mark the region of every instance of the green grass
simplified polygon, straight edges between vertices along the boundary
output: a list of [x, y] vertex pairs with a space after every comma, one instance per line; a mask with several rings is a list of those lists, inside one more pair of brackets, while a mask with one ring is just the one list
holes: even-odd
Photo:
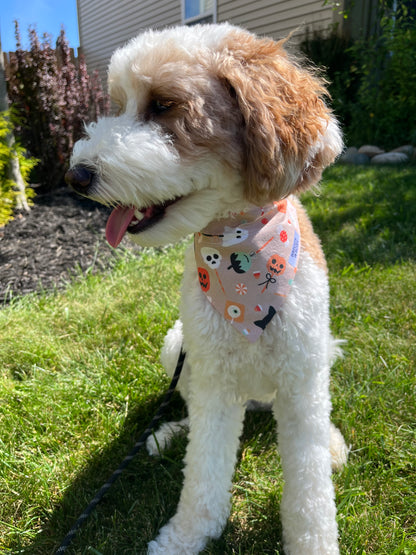
[[[77, 280], [63, 293], [27, 297], [0, 311], [0, 553], [51, 554], [88, 502], [131, 447], [156, 410], [168, 382], [157, 359], [164, 334], [176, 319], [184, 244], [164, 251], [148, 251], [140, 258], [124, 253], [110, 271]], [[416, 553], [416, 403], [415, 399], [416, 325], [416, 169], [356, 169], [339, 166], [327, 171], [319, 196], [310, 193], [303, 198], [328, 255], [331, 278], [333, 332], [347, 341], [344, 358], [336, 363], [332, 374], [333, 418], [352, 447], [348, 467], [334, 476], [342, 554], [410, 555]], [[118, 555], [143, 553], [147, 542], [175, 511], [182, 480], [181, 469], [186, 440], [179, 437], [162, 461], [140, 453], [82, 529], [68, 553]], [[248, 414], [234, 480], [232, 513], [222, 538], [209, 544], [206, 554], [280, 554], [279, 503], [283, 485], [278, 456], [275, 447], [275, 426], [269, 414]], [[177, 397], [169, 410], [169, 418], [182, 418], [185, 409]]]

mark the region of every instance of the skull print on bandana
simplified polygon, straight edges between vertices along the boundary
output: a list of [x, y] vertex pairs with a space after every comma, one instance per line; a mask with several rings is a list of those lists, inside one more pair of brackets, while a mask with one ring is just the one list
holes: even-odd
[[284, 302], [295, 277], [300, 246], [300, 237], [299, 226], [295, 208], [289, 200], [285, 199], [262, 208], [254, 207], [240, 214], [231, 214], [230, 218], [213, 221], [193, 238], [200, 286], [210, 303], [240, 332], [251, 342], [255, 342], [260, 336]]

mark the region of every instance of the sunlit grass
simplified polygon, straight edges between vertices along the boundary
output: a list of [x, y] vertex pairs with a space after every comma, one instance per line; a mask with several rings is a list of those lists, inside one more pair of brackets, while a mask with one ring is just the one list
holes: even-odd
[[[177, 316], [184, 244], [161, 252], [149, 251], [140, 256], [122, 255], [109, 272], [75, 280], [65, 292], [30, 296], [0, 310], [0, 553], [51, 554], [82, 510], [130, 448], [155, 411], [168, 382], [157, 359], [164, 335]], [[336, 362], [332, 375], [333, 421], [341, 428], [352, 449], [348, 466], [335, 477], [342, 554], [416, 554], [415, 402], [416, 322], [416, 171], [414, 167], [402, 169], [356, 169], [339, 166], [327, 172], [319, 196], [308, 194], [304, 200], [328, 257], [332, 298], [331, 309], [334, 335], [346, 340], [343, 359]], [[139, 454], [80, 532], [69, 553], [143, 554], [147, 543], [175, 510], [182, 482], [182, 460], [187, 439], [178, 438], [163, 460], [151, 459], [144, 453]], [[279, 507], [283, 483], [275, 440], [275, 425], [269, 413], [248, 414], [234, 479], [232, 515], [221, 539], [209, 544], [206, 554], [269, 554], [282, 552]], [[170, 409], [170, 417], [182, 417], [185, 408], [177, 397]]]

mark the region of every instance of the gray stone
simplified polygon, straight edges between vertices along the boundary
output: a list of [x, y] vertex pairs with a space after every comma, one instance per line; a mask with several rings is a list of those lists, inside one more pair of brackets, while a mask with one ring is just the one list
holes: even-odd
[[403, 145], [399, 147], [392, 150], [390, 151], [393, 152], [397, 152], [406, 154], [409, 158], [410, 159], [411, 159], [415, 151], [414, 147], [411, 145]]
[[401, 152], [390, 152], [381, 154], [374, 156], [371, 160], [371, 164], [379, 165], [398, 164], [404, 163], [409, 161], [409, 157], [405, 154]]
[[370, 162], [370, 157], [365, 154], [359, 153], [357, 147], [349, 147], [340, 158], [340, 162], [343, 163], [355, 165], [368, 165]]
[[376, 155], [383, 154], [385, 151], [374, 145], [363, 145], [358, 149], [358, 153], [363, 154], [365, 154], [371, 158]]
[[339, 161], [343, 163], [354, 163], [355, 156], [357, 155], [358, 151], [359, 150], [355, 147], [350, 147], [345, 150], [341, 156], [340, 155]]
[[357, 152], [354, 162], [354, 164], [359, 165], [369, 165], [371, 160], [370, 161], [370, 157], [366, 154]]

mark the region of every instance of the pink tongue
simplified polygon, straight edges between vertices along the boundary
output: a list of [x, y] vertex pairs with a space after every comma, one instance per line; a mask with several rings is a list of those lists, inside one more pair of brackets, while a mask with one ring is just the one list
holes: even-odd
[[129, 207], [121, 206], [115, 208], [109, 216], [106, 227], [106, 239], [111, 246], [115, 248], [119, 245], [126, 231], [134, 216], [135, 208]]

